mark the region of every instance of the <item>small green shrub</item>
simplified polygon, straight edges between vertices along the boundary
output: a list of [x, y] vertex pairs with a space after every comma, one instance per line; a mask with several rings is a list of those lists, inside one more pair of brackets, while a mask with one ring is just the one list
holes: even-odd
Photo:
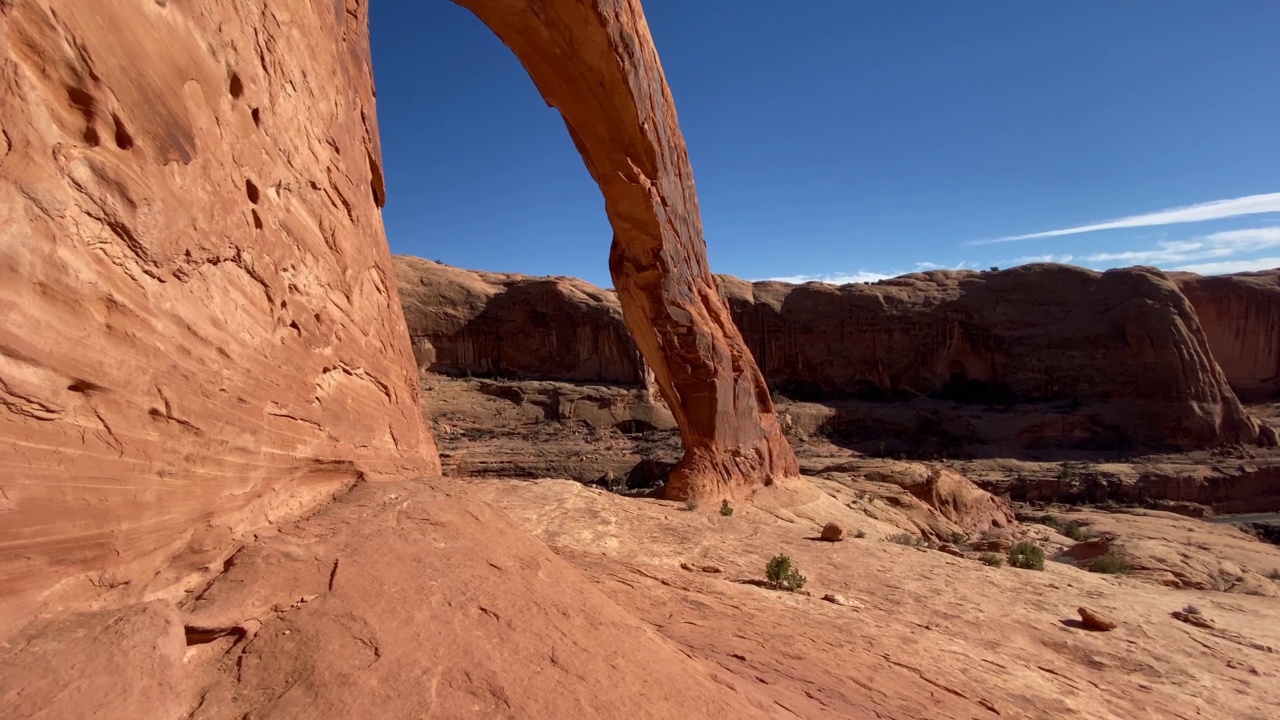
[[1091, 535], [1085, 528], [1083, 524], [1076, 520], [1072, 520], [1065, 525], [1061, 531], [1064, 535], [1075, 541], [1080, 542], [1087, 540]]
[[867, 534], [865, 530], [859, 529], [854, 533], [854, 537], [859, 539], [866, 538]]
[[719, 512], [721, 516], [726, 516], [724, 517], [733, 516], [734, 510], [728, 500], [722, 500]]
[[691, 512], [698, 510], [699, 505], [697, 501], [693, 499], [690, 499], [685, 502], [685, 510]]
[[1010, 566], [1021, 569], [1044, 570], [1044, 551], [1039, 546], [1029, 542], [1020, 542], [1008, 552], [1008, 562]]
[[1122, 574], [1126, 575], [1130, 573], [1132, 569], [1130, 563], [1121, 557], [1110, 553], [1107, 553], [1093, 558], [1089, 565], [1088, 570], [1092, 572], [1106, 574]]
[[772, 588], [790, 591], [800, 590], [808, 580], [792, 565], [791, 559], [785, 555], [777, 555], [770, 560], [765, 571], [767, 580]]
[[887, 540], [894, 543], [906, 546], [910, 546], [914, 547], [923, 545], [923, 539], [917, 536], [907, 533], [899, 533], [888, 537]]
[[967, 543], [968, 537], [963, 533], [955, 532], [951, 534], [950, 540], [952, 544], [956, 545], [957, 547], [965, 545]]
[[1183, 608], [1183, 612], [1189, 615], [1202, 615], [1201, 610], [1197, 606], [1193, 605], [1188, 605]]
[[979, 557], [980, 561], [986, 565], [992, 567], [1002, 567], [1004, 563], [1004, 559], [998, 554], [991, 552], [984, 552]]

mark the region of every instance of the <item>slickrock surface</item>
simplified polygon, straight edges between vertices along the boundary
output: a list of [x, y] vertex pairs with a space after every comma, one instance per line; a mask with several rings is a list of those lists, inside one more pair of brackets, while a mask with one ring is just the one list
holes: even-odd
[[1262, 401], [1280, 399], [1280, 269], [1267, 271], [1204, 277], [1181, 273], [1172, 275], [1180, 288], [1194, 306], [1211, 349], [1229, 382], [1241, 397]]
[[550, 106], [559, 110], [590, 174], [600, 186], [614, 234], [609, 264], [626, 322], [680, 425], [685, 454], [665, 490], [672, 499], [695, 497], [706, 502], [745, 497], [773, 480], [798, 474], [795, 458], [780, 429], [765, 382], [732, 319], [716, 280], [709, 270], [692, 172], [670, 92], [638, 0], [454, 0], [475, 13], [516, 54]]
[[179, 593], [220, 563], [246, 529], [295, 516], [356, 481], [437, 471], [435, 451], [418, 415], [419, 389], [378, 209], [384, 198], [364, 3], [151, 2], [140, 0], [30, 0], [0, 3], [0, 370], [0, 633], [38, 608]]

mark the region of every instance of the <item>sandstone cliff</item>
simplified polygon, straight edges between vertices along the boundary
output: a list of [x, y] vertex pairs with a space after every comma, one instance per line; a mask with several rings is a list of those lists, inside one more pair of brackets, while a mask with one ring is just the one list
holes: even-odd
[[1280, 399], [1280, 269], [1268, 271], [1204, 277], [1180, 273], [1173, 276], [1182, 291], [1194, 306], [1213, 354], [1231, 385], [1242, 398], [1260, 401]]
[[57, 600], [121, 599], [178, 592], [208, 568], [218, 566], [245, 529], [296, 515], [358, 480], [438, 472], [434, 446], [422, 427], [415, 371], [378, 208], [384, 198], [364, 3], [264, 3], [34, 0], [0, 5], [0, 302], [5, 322], [0, 324], [0, 627]]
[[515, 379], [540, 379], [597, 382], [621, 385], [648, 385], [650, 374], [624, 322], [617, 295], [573, 278], [535, 278], [519, 275], [467, 271], [413, 257], [395, 256], [393, 261], [417, 362], [421, 368], [448, 374], [491, 375]]
[[[931, 396], [984, 406], [1023, 403], [1070, 406], [1061, 422], [1011, 429], [1015, 437], [986, 439], [1025, 447], [1192, 448], [1235, 442], [1271, 444], [1274, 437], [1245, 412], [1219, 368], [1195, 310], [1171, 279], [1155, 270], [1136, 268], [1100, 273], [1066, 266], [1044, 264], [991, 273], [941, 271], [910, 275], [871, 285], [752, 283], [726, 276], [719, 277], [735, 322], [772, 387], [799, 399], [887, 399]], [[416, 264], [432, 273], [432, 296], [418, 294], [416, 302], [406, 299], [406, 315], [423, 343], [458, 355], [461, 323], [436, 298], [457, 296], [495, 276], [512, 288], [534, 280]], [[576, 338], [556, 346], [567, 355], [555, 368], [559, 378], [578, 367], [595, 367], [626, 351], [611, 345], [603, 360], [595, 341], [599, 319], [610, 315], [613, 296], [574, 282], [575, 304], [557, 306], [565, 329], [543, 330], [542, 337]], [[530, 357], [527, 335], [490, 333], [485, 357]], [[518, 303], [501, 301], [486, 295], [485, 306], [511, 313], [513, 325], [525, 322], [533, 308], [517, 309]], [[476, 358], [452, 366], [477, 372], [489, 367]], [[522, 367], [531, 377], [547, 371], [541, 361]], [[481, 327], [498, 327], [504, 321], [492, 317]], [[570, 281], [543, 279], [539, 283], [565, 286]], [[568, 328], [593, 328], [577, 337]], [[414, 261], [396, 259], [405, 268]]]
[[722, 278], [735, 318], [764, 372], [774, 386], [802, 394], [865, 396], [939, 394], [982, 403], [1067, 401], [1084, 404], [1101, 425], [1111, 427], [1113, 441], [1137, 447], [1194, 448], [1226, 443], [1275, 442], [1242, 407], [1216, 363], [1193, 307], [1169, 278], [1154, 269], [1132, 268], [1101, 273], [1062, 265], [1038, 264], [992, 273], [939, 271], [914, 274], [877, 283], [845, 285], [758, 283]]

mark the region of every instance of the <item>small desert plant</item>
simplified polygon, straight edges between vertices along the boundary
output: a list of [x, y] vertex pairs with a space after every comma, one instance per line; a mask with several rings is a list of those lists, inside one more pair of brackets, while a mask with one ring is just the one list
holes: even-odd
[[733, 516], [734, 510], [728, 500], [722, 500], [719, 512], [721, 516], [726, 516], [724, 517]]
[[888, 537], [887, 540], [893, 543], [907, 546], [916, 547], [924, 545], [924, 540], [917, 536], [907, 533], [899, 533]]
[[1109, 553], [1094, 557], [1087, 568], [1091, 572], [1106, 574], [1129, 574], [1131, 570], [1131, 565], [1122, 557]]
[[1188, 605], [1183, 607], [1183, 612], [1188, 615], [1202, 615], [1201, 610], [1197, 606], [1193, 605]]
[[968, 537], [963, 533], [957, 532], [953, 532], [950, 537], [951, 543], [957, 546], [961, 546], [967, 543]]
[[864, 530], [860, 529], [854, 532], [854, 537], [860, 539], [865, 538], [867, 534]]
[[1008, 562], [1010, 566], [1021, 569], [1038, 570], [1044, 570], [1044, 550], [1033, 543], [1023, 541], [1017, 544], [1008, 552]]
[[692, 512], [697, 510], [699, 506], [698, 502], [694, 499], [690, 499], [685, 502], [684, 507], [686, 511]]
[[765, 575], [771, 587], [789, 591], [800, 590], [808, 580], [792, 565], [791, 559], [785, 555], [777, 555], [772, 558], [767, 565]]
[[1272, 581], [1280, 582], [1280, 569], [1274, 569], [1268, 574], [1269, 579], [1274, 580]]
[[1083, 524], [1076, 520], [1072, 520], [1065, 525], [1061, 530], [1062, 534], [1073, 540], [1080, 542], [1087, 540], [1091, 534], [1085, 529]]
[[1004, 559], [998, 554], [991, 552], [984, 552], [979, 556], [979, 560], [989, 567], [1002, 567], [1004, 563]]

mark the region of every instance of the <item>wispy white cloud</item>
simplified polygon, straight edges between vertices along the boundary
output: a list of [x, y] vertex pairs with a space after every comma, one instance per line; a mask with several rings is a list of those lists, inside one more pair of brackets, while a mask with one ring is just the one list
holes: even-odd
[[1253, 271], [1280, 268], [1280, 257], [1265, 257], [1246, 260], [1239, 260], [1185, 265], [1173, 269], [1179, 271], [1191, 272], [1203, 275], [1210, 275]]
[[810, 275], [796, 275], [765, 278], [768, 280], [784, 282], [794, 284], [802, 284], [808, 282], [818, 282], [837, 285], [856, 283], [871, 283], [893, 277], [886, 274], [867, 271], [860, 271], [853, 273], [837, 273]]
[[1074, 255], [1068, 254], [1057, 255], [1051, 254], [1043, 254], [1045, 255], [1025, 256], [1015, 259], [1011, 264], [1018, 265], [1038, 263], [1069, 263], [1074, 259]]
[[1209, 202], [1136, 215], [1081, 226], [972, 242], [967, 244], [980, 245], [1073, 235], [1105, 230], [1169, 225], [1222, 219], [1254, 214], [1280, 212], [1280, 192], [1277, 192]]
[[1197, 260], [1222, 259], [1280, 246], [1280, 227], [1262, 227], [1218, 232], [1184, 241], [1162, 241], [1149, 248], [1114, 252], [1097, 253], [1083, 258], [1090, 263], [1125, 263], [1163, 265], [1191, 262]]
[[[915, 264], [915, 269], [889, 274], [864, 270], [853, 272], [841, 272], [822, 274], [803, 274], [765, 278], [765, 280], [777, 281], [795, 284], [802, 284], [806, 282], [818, 282], [836, 285], [855, 283], [871, 283], [915, 272], [922, 272], [944, 268], [940, 264], [929, 262], [920, 262]], [[962, 262], [954, 269], [960, 269], [966, 264]]]

